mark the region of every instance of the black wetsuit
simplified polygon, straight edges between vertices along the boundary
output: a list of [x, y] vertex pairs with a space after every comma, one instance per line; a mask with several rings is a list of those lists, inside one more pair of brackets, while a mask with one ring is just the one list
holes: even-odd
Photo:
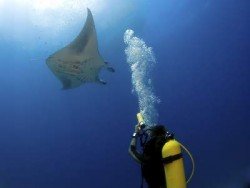
[[148, 188], [166, 188], [165, 177], [164, 169], [163, 164], [161, 160], [161, 150], [165, 142], [165, 137], [161, 136], [156, 137], [152, 138], [145, 144], [142, 154], [137, 149], [137, 137], [132, 138], [129, 151], [133, 158], [142, 165], [142, 174], [146, 181], [148, 185]]

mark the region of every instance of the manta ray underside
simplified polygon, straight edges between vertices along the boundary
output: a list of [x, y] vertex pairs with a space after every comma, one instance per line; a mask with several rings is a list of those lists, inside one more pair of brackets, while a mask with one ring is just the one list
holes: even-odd
[[51, 55], [47, 58], [46, 62], [48, 66], [55, 75], [63, 84], [63, 89], [69, 89], [77, 87], [85, 83], [96, 83], [107, 84], [99, 78], [99, 73], [102, 68], [105, 68], [110, 71], [115, 72], [113, 68], [108, 66], [99, 53], [98, 49], [98, 45], [96, 32], [93, 17], [91, 11], [87, 9], [88, 12], [86, 21], [84, 26], [80, 33], [70, 44]]

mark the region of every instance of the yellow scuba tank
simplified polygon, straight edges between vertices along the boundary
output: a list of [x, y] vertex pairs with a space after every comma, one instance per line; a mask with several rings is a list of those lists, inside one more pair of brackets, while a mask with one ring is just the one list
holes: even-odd
[[162, 149], [162, 155], [164, 166], [165, 175], [166, 183], [166, 187], [169, 188], [186, 188], [186, 181], [184, 169], [184, 165], [181, 151], [181, 147], [180, 143], [173, 139], [173, 135], [171, 139], [166, 142]]

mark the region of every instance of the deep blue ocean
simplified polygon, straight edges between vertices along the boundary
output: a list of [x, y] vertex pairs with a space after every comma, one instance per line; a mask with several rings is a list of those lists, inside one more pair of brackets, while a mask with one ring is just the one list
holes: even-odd
[[[128, 155], [128, 148], [138, 112], [138, 103], [136, 95], [132, 93], [131, 74], [124, 51], [126, 47], [123, 40], [124, 32], [128, 29], [133, 29], [137, 37], [143, 39], [148, 46], [152, 47], [156, 60], [151, 76], [155, 94], [161, 101], [157, 106], [159, 121], [175, 134], [176, 139], [184, 144], [192, 153], [196, 163], [196, 172], [187, 188], [249, 188], [250, 178], [250, 30], [250, 0], [158, 0], [154, 1], [140, 0], [136, 1], [94, 0], [57, 0], [53, 1], [43, 0], [0, 0], [0, 162], [0, 188], [140, 188], [140, 166]], [[103, 70], [100, 76], [106, 81], [108, 85], [89, 84], [70, 90], [61, 90], [62, 85], [49, 69], [45, 62], [47, 57], [73, 40], [84, 26], [88, 7], [92, 10], [97, 32], [100, 53], [117, 71], [112, 74]], [[191, 161], [185, 156], [186, 175], [189, 176], [191, 169]]]

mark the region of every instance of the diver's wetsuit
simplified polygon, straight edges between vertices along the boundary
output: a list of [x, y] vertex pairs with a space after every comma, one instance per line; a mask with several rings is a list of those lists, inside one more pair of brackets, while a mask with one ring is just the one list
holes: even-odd
[[132, 137], [131, 144], [130, 142], [129, 152], [132, 157], [139, 163], [142, 165], [142, 172], [143, 176], [148, 184], [148, 188], [166, 188], [164, 168], [161, 159], [161, 149], [164, 143], [163, 141], [162, 143], [162, 137], [154, 137], [149, 140], [146, 144], [144, 148], [143, 153], [140, 153], [137, 148], [137, 144], [138, 136], [134, 136], [136, 137]]

